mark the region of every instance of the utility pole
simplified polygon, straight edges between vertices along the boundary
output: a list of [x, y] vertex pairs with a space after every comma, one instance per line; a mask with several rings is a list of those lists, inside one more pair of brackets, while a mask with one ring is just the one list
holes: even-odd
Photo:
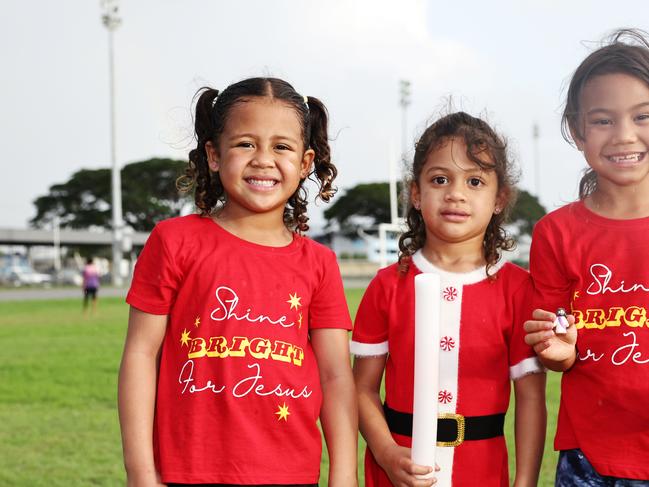
[[[400, 80], [400, 105], [402, 109], [402, 124], [401, 151], [402, 171], [407, 165], [408, 142], [407, 121], [407, 109], [411, 102], [410, 98], [411, 92], [411, 83], [407, 80]], [[407, 202], [405, 198], [402, 198], [402, 202], [403, 208], [402, 213], [404, 218], [406, 216], [407, 206]]]
[[103, 11], [102, 18], [103, 25], [107, 28], [108, 34], [109, 64], [109, 91], [110, 113], [110, 155], [111, 159], [112, 223], [113, 240], [112, 245], [112, 284], [119, 287], [123, 286], [122, 265], [122, 236], [123, 228], [121, 182], [121, 176], [116, 157], [115, 128], [115, 95], [113, 37], [115, 31], [121, 24], [119, 13], [118, 0], [100, 0]]
[[540, 202], [541, 181], [540, 180], [540, 160], [539, 141], [540, 133], [538, 124], [535, 122], [533, 125], [533, 134], [534, 160], [534, 179], [535, 195]]

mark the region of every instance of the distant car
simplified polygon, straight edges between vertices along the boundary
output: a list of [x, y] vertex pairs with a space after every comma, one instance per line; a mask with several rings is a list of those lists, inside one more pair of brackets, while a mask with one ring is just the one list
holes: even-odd
[[13, 265], [0, 269], [0, 282], [3, 284], [18, 287], [26, 285], [47, 285], [51, 284], [52, 278], [49, 274], [39, 273], [29, 266], [25, 265]]
[[70, 268], [64, 268], [55, 273], [53, 276], [54, 283], [58, 285], [71, 285], [79, 287], [83, 284], [83, 278], [80, 271], [76, 269]]

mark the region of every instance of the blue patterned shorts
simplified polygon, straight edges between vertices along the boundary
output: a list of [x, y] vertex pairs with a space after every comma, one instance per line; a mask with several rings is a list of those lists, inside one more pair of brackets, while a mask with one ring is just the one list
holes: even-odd
[[597, 473], [580, 449], [574, 449], [572, 450], [562, 450], [559, 455], [555, 484], [555, 487], [649, 487], [649, 480], [638, 480], [628, 479], [606, 476], [602, 476]]

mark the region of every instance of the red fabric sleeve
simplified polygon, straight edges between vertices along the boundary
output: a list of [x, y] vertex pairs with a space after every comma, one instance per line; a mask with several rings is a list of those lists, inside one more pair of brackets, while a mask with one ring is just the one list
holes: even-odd
[[158, 315], [164, 315], [168, 314], [174, 302], [181, 281], [173, 254], [167, 247], [163, 233], [160, 229], [160, 226], [156, 226], [150, 235], [137, 261], [132, 282], [126, 301], [132, 306], [145, 312]]
[[388, 341], [389, 327], [389, 308], [391, 301], [389, 294], [389, 289], [388, 282], [384, 279], [386, 271], [380, 271], [378, 275], [371, 281], [362, 298], [357, 312], [352, 339], [353, 342], [373, 344], [382, 343]]
[[533, 234], [530, 255], [530, 271], [534, 286], [533, 305], [532, 310], [538, 308], [554, 312], [559, 306], [568, 310], [570, 302], [571, 282], [566, 278], [567, 272], [564, 259], [568, 257], [560, 254], [558, 250], [564, 248], [569, 248], [562, 240], [567, 237], [567, 232], [563, 231], [560, 224], [553, 219], [546, 217], [536, 224]]
[[509, 363], [510, 367], [517, 367], [524, 370], [518, 370], [514, 378], [542, 369], [536, 361], [522, 365], [526, 359], [537, 357], [532, 347], [524, 342], [525, 332], [523, 327], [525, 320], [530, 319], [532, 311], [533, 288], [529, 275], [512, 294], [510, 302], [513, 310], [512, 331], [510, 336], [509, 351]]
[[348, 330], [352, 329], [351, 319], [346, 301], [342, 280], [338, 264], [334, 253], [328, 249], [324, 253], [322, 265], [322, 278], [319, 286], [314, 293], [312, 299], [309, 310], [309, 329], [320, 328], [340, 328]]

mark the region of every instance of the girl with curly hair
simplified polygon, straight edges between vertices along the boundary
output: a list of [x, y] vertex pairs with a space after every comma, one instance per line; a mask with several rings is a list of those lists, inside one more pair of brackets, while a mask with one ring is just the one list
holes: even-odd
[[138, 261], [127, 301], [131, 306], [128, 334], [120, 373], [119, 400], [125, 463], [130, 485], [242, 485], [318, 485], [321, 452], [320, 419], [330, 456], [329, 486], [356, 486], [357, 413], [347, 340], [351, 323], [334, 252], [302, 235], [307, 228], [305, 180], [311, 176], [319, 185], [319, 197], [327, 202], [334, 193], [332, 184], [337, 172], [329, 156], [326, 107], [316, 98], [300, 96], [288, 82], [272, 78], [252, 78], [231, 85], [221, 93], [208, 87], [201, 90], [196, 104], [195, 127], [197, 147], [189, 153], [189, 167], [178, 185], [185, 190], [193, 188], [199, 213], [163, 221], [155, 227]]
[[[410, 458], [412, 427], [414, 359], [414, 277], [421, 273], [437, 273], [441, 280], [441, 295], [428, 298], [440, 300], [440, 342], [430, 346], [439, 347], [439, 390], [431, 391], [438, 400], [438, 438], [436, 459], [439, 469], [434, 475], [441, 485], [458, 486], [475, 485], [509, 487], [507, 450], [502, 428], [510, 397], [510, 378], [514, 383], [516, 402], [516, 486], [537, 486], [545, 432], [544, 375], [532, 349], [524, 343], [523, 321], [527, 316], [531, 287], [528, 272], [512, 264], [500, 261], [502, 251], [513, 246], [502, 226], [515, 197], [513, 170], [504, 141], [484, 121], [459, 111], [442, 117], [427, 128], [416, 145], [410, 184], [410, 197], [406, 232], [400, 237], [400, 261], [380, 271], [366, 290], [357, 314], [351, 348], [355, 356], [354, 371], [359, 402], [359, 425], [368, 446], [365, 462], [366, 486], [431, 486], [433, 465], [416, 465]], [[381, 403], [380, 384], [385, 371], [385, 401]]]

